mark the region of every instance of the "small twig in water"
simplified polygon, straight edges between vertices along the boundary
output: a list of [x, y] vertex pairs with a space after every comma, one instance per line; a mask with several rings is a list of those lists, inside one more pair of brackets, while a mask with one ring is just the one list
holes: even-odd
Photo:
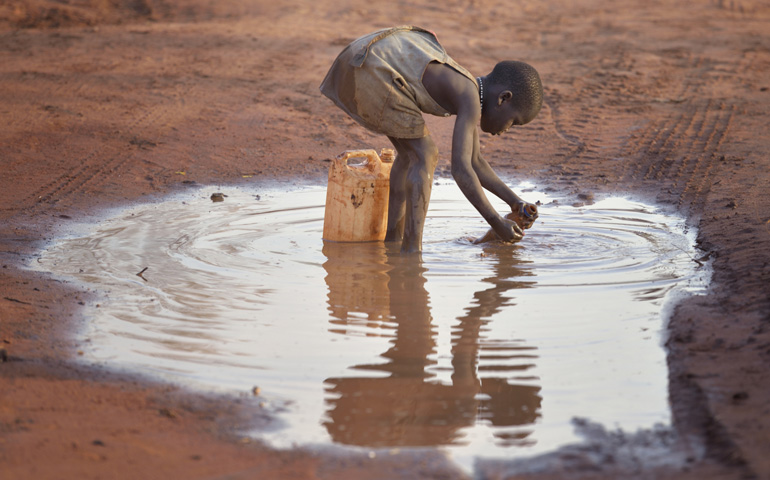
[[706, 264], [704, 262], [709, 260], [713, 252], [708, 252], [704, 255], [698, 258], [693, 257], [689, 252], [675, 244], [671, 244], [676, 248], [682, 252], [690, 258], [693, 262], [697, 263], [700, 268]]
[[9, 301], [26, 305], [31, 305], [31, 303], [30, 303], [13, 298], [9, 297], [3, 297], [4, 299]]
[[702, 266], [705, 264], [702, 262], [708, 261], [712, 255], [713, 252], [709, 252], [697, 259], [693, 258], [691, 259], [695, 262], [700, 266]]
[[136, 275], [143, 279], [146, 283], [147, 280], [143, 275], [144, 272], [148, 270], [149, 267], [145, 267], [138, 273]]

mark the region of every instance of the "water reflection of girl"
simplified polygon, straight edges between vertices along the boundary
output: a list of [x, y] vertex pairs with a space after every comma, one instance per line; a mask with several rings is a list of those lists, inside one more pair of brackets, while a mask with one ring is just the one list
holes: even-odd
[[[533, 348], [507, 342], [485, 342], [481, 334], [483, 326], [509, 301], [503, 294], [509, 290], [531, 285], [517, 280], [528, 273], [521, 270], [511, 248], [490, 248], [498, 260], [494, 275], [486, 279], [493, 286], [475, 294], [474, 305], [468, 308], [453, 331], [452, 346], [452, 384], [441, 384], [428, 369], [436, 363], [431, 357], [436, 350], [436, 333], [433, 325], [425, 276], [426, 269], [421, 263], [387, 250], [382, 243], [354, 244], [326, 243], [324, 247], [326, 278], [332, 331], [344, 334], [356, 330], [357, 324], [364, 323], [368, 327], [396, 328], [390, 348], [382, 354], [385, 363], [352, 366], [352, 370], [387, 373], [387, 377], [375, 374], [367, 376], [332, 378], [326, 380], [327, 419], [325, 426], [335, 442], [373, 447], [446, 445], [460, 442], [461, 430], [483, 420], [496, 426], [520, 428], [495, 429], [500, 443], [515, 445], [529, 444], [530, 429], [519, 427], [533, 423], [540, 414], [540, 387], [510, 384], [509, 377], [530, 368], [534, 359]], [[494, 373], [479, 379], [479, 357], [486, 344], [492, 350], [486, 366]]]

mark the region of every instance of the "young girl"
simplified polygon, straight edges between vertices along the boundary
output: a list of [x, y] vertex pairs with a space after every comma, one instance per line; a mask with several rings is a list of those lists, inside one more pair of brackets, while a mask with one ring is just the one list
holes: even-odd
[[[452, 175], [463, 193], [502, 240], [510, 242], [522, 239], [522, 228], [528, 228], [537, 217], [537, 207], [522, 200], [499, 178], [480, 154], [477, 124], [485, 132], [497, 135], [506, 132], [511, 126], [526, 124], [536, 117], [542, 105], [542, 85], [537, 71], [526, 63], [510, 61], [498, 63], [487, 76], [476, 77], [448, 56], [433, 33], [418, 27], [404, 26], [378, 31], [359, 38], [346, 47], [336, 59], [321, 86], [321, 91], [360, 124], [375, 132], [387, 135], [398, 153], [391, 171], [388, 222], [386, 241], [402, 241], [402, 252], [421, 252], [422, 236], [438, 154], [421, 114], [457, 117], [453, 131], [451, 165]], [[482, 189], [487, 190], [505, 201], [516, 215], [524, 213], [522, 225], [500, 215], [492, 207]]]

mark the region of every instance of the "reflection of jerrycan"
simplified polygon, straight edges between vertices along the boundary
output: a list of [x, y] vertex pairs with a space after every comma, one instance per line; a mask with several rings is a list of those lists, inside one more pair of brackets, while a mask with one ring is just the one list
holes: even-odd
[[[389, 180], [393, 155], [392, 150], [383, 149], [383, 160], [372, 150], [353, 150], [344, 152], [333, 161], [329, 171], [323, 233], [323, 239], [329, 241], [350, 242], [383, 241], [386, 233], [389, 191]], [[361, 161], [348, 161], [354, 158]]]
[[323, 266], [326, 273], [325, 280], [328, 290], [328, 310], [331, 314], [329, 332], [346, 335], [355, 335], [361, 327], [371, 328], [371, 321], [392, 321], [390, 314], [390, 298], [388, 284], [390, 277], [387, 272], [392, 268], [388, 264], [386, 245], [382, 242], [362, 242], [354, 244], [339, 242], [324, 242], [322, 251], [326, 259]]

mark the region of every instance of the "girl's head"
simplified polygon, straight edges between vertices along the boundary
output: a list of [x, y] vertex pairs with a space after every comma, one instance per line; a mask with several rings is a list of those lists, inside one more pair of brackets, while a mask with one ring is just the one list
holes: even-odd
[[483, 97], [481, 127], [484, 132], [495, 134], [501, 134], [513, 125], [522, 125], [530, 122], [535, 118], [541, 109], [543, 98], [542, 84], [538, 72], [531, 66], [523, 62], [515, 61], [504, 61], [497, 64], [491, 73], [482, 79]]

